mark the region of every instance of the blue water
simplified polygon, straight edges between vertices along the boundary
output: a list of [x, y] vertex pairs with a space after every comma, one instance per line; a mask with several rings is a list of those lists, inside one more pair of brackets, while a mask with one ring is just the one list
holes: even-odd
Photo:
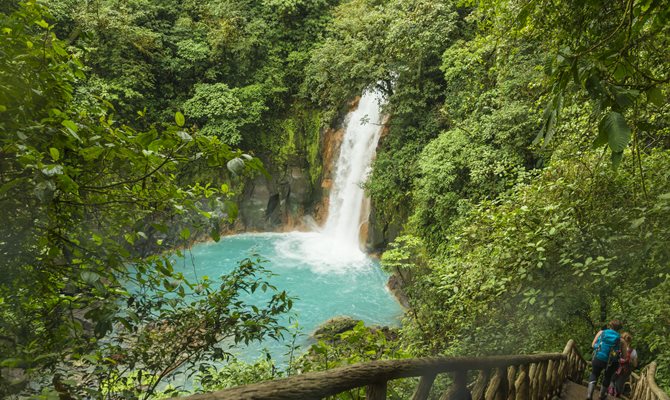
[[[381, 270], [377, 261], [357, 250], [340, 248], [332, 240], [318, 233], [269, 233], [245, 234], [223, 237], [219, 243], [207, 243], [195, 245], [185, 259], [178, 263], [185, 276], [191, 279], [206, 276], [213, 280], [235, 268], [246, 257], [266, 259], [263, 266], [275, 274], [269, 281], [280, 290], [285, 290], [291, 296], [296, 297], [291, 314], [296, 315], [298, 324], [303, 334], [297, 341], [303, 351], [314, 341], [309, 335], [323, 322], [333, 317], [345, 315], [365, 321], [366, 325], [398, 325], [402, 309], [386, 287], [387, 275]], [[231, 351], [241, 360], [253, 361], [264, 355], [263, 349], [267, 349], [275, 361], [282, 364], [286, 361], [287, 343], [291, 339], [288, 335], [282, 343], [271, 339]], [[267, 300], [267, 295], [259, 291], [248, 300], [260, 306]], [[289, 324], [286, 317], [283, 322]]]

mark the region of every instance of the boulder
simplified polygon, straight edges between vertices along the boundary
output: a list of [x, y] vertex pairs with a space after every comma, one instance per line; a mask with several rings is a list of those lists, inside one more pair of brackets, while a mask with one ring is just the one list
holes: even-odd
[[398, 275], [394, 273], [389, 278], [387, 284], [388, 289], [394, 296], [400, 304], [403, 307], [407, 309], [410, 308], [409, 299], [404, 290], [404, 283]]
[[345, 332], [354, 328], [359, 321], [348, 316], [336, 316], [326, 321], [317, 328], [312, 335], [316, 340], [326, 340], [330, 341], [334, 340], [336, 335]]

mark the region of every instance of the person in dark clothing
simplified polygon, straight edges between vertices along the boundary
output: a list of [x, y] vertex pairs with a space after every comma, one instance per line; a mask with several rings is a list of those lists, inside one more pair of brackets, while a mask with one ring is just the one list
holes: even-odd
[[592, 362], [592, 369], [589, 378], [586, 399], [591, 400], [599, 377], [604, 370], [604, 374], [600, 392], [600, 399], [603, 400], [607, 398], [607, 388], [609, 387], [612, 377], [618, 366], [618, 360], [620, 352], [620, 336], [619, 332], [623, 326], [619, 320], [612, 320], [608, 325], [607, 329], [599, 331], [595, 337], [592, 344], [594, 351]]
[[621, 335], [621, 354], [618, 367], [612, 379], [612, 383], [609, 388], [609, 393], [614, 396], [621, 397], [624, 392], [625, 385], [629, 380], [633, 369], [637, 368], [638, 364], [638, 358], [637, 351], [632, 346], [632, 341], [633, 339], [631, 334], [627, 332], [623, 332]]

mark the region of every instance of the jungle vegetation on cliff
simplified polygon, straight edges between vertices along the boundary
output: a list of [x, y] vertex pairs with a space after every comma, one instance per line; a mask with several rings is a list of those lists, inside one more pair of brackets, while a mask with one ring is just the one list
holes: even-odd
[[[387, 96], [388, 129], [380, 144], [367, 189], [374, 206], [373, 246], [385, 250], [381, 264], [403, 280], [410, 305], [397, 341], [358, 326], [335, 343], [320, 343], [295, 366], [305, 371], [376, 358], [555, 351], [571, 337], [585, 347], [605, 320], [619, 318], [633, 335], [642, 363], [657, 360], [661, 384], [670, 388], [670, 64], [670, 3], [666, 0], [94, 0], [29, 0], [0, 2], [0, 368], [0, 396], [16, 393], [121, 398], [152, 397], [163, 379], [190, 365], [198, 366], [206, 390], [277, 376], [267, 360], [252, 367], [237, 363], [221, 374], [208, 371], [207, 362], [229, 359], [228, 345], [282, 334], [278, 317], [292, 307], [286, 293], [266, 285], [266, 271], [251, 259], [220, 281], [188, 282], [173, 269], [168, 251], [209, 235], [214, 239], [237, 214], [236, 195], [247, 176], [264, 171], [260, 160], [277, 172], [294, 162], [308, 167], [314, 184], [320, 177], [318, 128], [334, 124], [350, 100], [366, 89], [376, 88]], [[241, 292], [270, 291], [267, 308], [251, 307], [239, 299]], [[245, 171], [229, 171], [225, 165], [235, 158]], [[243, 157], [241, 148], [259, 157]]]

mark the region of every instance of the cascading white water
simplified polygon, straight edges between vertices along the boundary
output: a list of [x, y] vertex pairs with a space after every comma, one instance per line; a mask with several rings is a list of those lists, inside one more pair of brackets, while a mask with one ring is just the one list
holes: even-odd
[[329, 214], [321, 232], [296, 232], [285, 236], [284, 240], [277, 242], [275, 249], [280, 256], [309, 264], [320, 273], [342, 273], [353, 270], [369, 270], [373, 265], [373, 261], [360, 249], [359, 234], [362, 223], [367, 221], [369, 210], [362, 185], [367, 178], [382, 129], [380, 108], [381, 96], [375, 92], [366, 92], [359, 101], [357, 109], [349, 113], [345, 121], [345, 131], [339, 155], [334, 170], [333, 184], [329, 200]]
[[368, 207], [365, 207], [365, 194], [362, 185], [367, 178], [382, 128], [381, 124], [380, 97], [377, 92], [366, 92], [359, 101], [357, 109], [348, 114], [346, 121], [346, 127], [340, 152], [335, 168], [335, 174], [329, 200], [329, 213], [323, 232], [345, 248], [358, 249], [359, 245], [359, 233], [361, 225], [367, 221]]

